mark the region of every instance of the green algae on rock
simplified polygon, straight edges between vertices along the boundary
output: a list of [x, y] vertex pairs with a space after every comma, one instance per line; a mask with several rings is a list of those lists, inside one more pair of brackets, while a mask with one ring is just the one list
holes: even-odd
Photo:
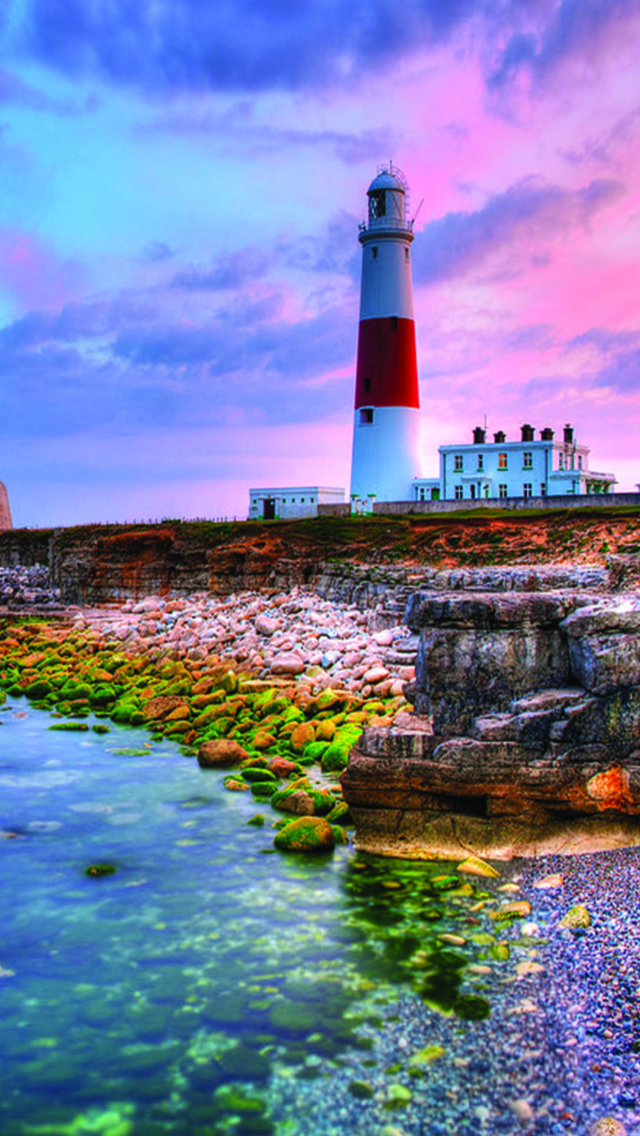
[[564, 929], [576, 930], [581, 929], [588, 929], [591, 925], [591, 917], [587, 908], [583, 905], [577, 904], [570, 908], [563, 918], [559, 921], [559, 926]]
[[331, 825], [323, 818], [310, 816], [301, 818], [288, 824], [275, 835], [274, 845], [278, 850], [296, 852], [322, 852], [331, 851], [335, 845], [335, 836]]

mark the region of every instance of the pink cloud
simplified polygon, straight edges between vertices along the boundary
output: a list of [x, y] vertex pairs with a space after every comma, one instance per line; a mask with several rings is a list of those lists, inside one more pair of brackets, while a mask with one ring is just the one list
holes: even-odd
[[71, 260], [58, 257], [54, 251], [34, 234], [9, 227], [0, 227], [0, 289], [21, 309], [27, 308], [60, 306], [77, 294], [82, 285], [82, 275], [78, 265]]

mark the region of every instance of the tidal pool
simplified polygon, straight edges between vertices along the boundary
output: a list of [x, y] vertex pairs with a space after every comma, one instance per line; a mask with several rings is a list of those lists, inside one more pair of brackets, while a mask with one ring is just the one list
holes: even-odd
[[[168, 741], [152, 745], [144, 731], [113, 726], [109, 734], [53, 732], [48, 714], [13, 699], [0, 709], [0, 873], [0, 1059], [3, 1071], [0, 1110], [1, 1135], [119, 1136], [253, 1134], [291, 1135], [514, 1132], [519, 1124], [514, 1102], [535, 1098], [536, 1061], [545, 1033], [531, 994], [545, 946], [534, 928], [496, 916], [517, 890], [504, 873], [498, 881], [460, 875], [451, 864], [411, 864], [357, 856], [351, 847], [338, 847], [331, 856], [285, 856], [272, 851], [274, 812], [247, 794], [225, 792], [219, 773], [203, 771]], [[248, 823], [260, 811], [264, 827]]]

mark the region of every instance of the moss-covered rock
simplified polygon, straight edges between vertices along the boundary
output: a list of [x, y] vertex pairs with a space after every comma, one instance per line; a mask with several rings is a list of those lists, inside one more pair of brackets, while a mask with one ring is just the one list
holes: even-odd
[[307, 749], [310, 744], [314, 742], [315, 737], [313, 728], [310, 723], [302, 722], [295, 725], [290, 737], [290, 745], [295, 753], [301, 753]]
[[93, 689], [89, 698], [91, 705], [96, 706], [103, 706], [115, 701], [117, 697], [117, 693], [115, 687], [111, 684], [102, 683]]
[[305, 764], [311, 764], [320, 762], [328, 747], [328, 743], [323, 741], [313, 741], [306, 746], [303, 752], [303, 759]]
[[587, 908], [583, 905], [578, 904], [571, 907], [559, 923], [560, 928], [575, 930], [576, 929], [588, 929], [591, 925], [591, 917]]
[[277, 783], [277, 779], [273, 773], [267, 768], [259, 766], [245, 766], [242, 770], [242, 778], [250, 784], [259, 783], [269, 783], [275, 786]]
[[331, 851], [335, 845], [335, 837], [331, 826], [324, 818], [310, 816], [300, 818], [287, 825], [277, 833], [274, 839], [274, 844], [276, 848], [283, 851], [313, 853]]
[[323, 754], [321, 760], [321, 766], [323, 771], [328, 773], [342, 771], [347, 767], [349, 750], [344, 748], [340, 745], [332, 743], [327, 748]]
[[315, 809], [313, 795], [304, 789], [301, 788], [297, 789], [288, 789], [274, 792], [271, 798], [271, 803], [273, 807], [296, 816], [310, 816], [315, 815]]
[[272, 734], [264, 730], [257, 730], [253, 737], [253, 746], [260, 751], [274, 748], [277, 744], [277, 738]]
[[337, 725], [332, 719], [328, 718], [317, 722], [315, 730], [316, 743], [323, 742], [332, 742], [337, 730]]
[[58, 722], [48, 727], [49, 730], [60, 731], [74, 731], [81, 732], [88, 731], [89, 727], [85, 722], [75, 721], [66, 721], [64, 722]]
[[51, 693], [51, 687], [50, 683], [42, 679], [37, 679], [29, 684], [25, 689], [26, 696], [33, 700], [38, 700], [44, 698]]
[[327, 815], [328, 823], [344, 825], [353, 823], [353, 819], [349, 807], [345, 801], [339, 799]]

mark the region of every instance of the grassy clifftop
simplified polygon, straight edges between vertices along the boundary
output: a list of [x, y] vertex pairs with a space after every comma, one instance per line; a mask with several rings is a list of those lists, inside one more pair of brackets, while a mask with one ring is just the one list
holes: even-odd
[[630, 506], [563, 510], [534, 510], [515, 513], [497, 509], [430, 516], [322, 518], [294, 521], [213, 523], [170, 520], [157, 524], [89, 525], [47, 530], [14, 530], [0, 534], [0, 564], [47, 562], [52, 552], [57, 561], [96, 555], [100, 559], [172, 556], [179, 547], [196, 556], [199, 551], [210, 560], [217, 551], [237, 556], [262, 555], [269, 559], [286, 557], [353, 561], [363, 563], [399, 563], [452, 567], [456, 565], [570, 563], [604, 563], [610, 553], [640, 553], [640, 510]]

